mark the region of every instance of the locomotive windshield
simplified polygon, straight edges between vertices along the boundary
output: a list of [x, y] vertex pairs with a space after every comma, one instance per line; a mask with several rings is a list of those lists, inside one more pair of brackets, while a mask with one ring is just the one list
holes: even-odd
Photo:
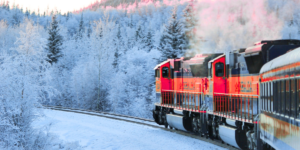
[[162, 74], [163, 78], [168, 78], [169, 76], [169, 68], [167, 67], [163, 67], [162, 70]]
[[221, 63], [216, 63], [215, 66], [215, 74], [217, 77], [221, 77], [224, 76], [224, 64], [220, 62]]

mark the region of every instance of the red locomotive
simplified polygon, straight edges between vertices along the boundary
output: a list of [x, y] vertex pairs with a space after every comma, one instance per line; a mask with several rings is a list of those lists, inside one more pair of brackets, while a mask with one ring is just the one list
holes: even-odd
[[222, 54], [199, 54], [191, 58], [169, 59], [155, 67], [157, 102], [153, 111], [153, 117], [158, 124], [168, 127], [192, 132], [214, 139], [219, 139], [233, 146], [243, 149], [281, 149], [285, 147], [292, 149], [300, 149], [300, 143], [298, 142], [300, 138], [300, 102], [299, 98], [300, 68], [300, 48], [296, 49], [300, 44], [300, 40], [276, 40], [272, 41], [263, 41], [255, 43], [254, 46], [229, 52]]

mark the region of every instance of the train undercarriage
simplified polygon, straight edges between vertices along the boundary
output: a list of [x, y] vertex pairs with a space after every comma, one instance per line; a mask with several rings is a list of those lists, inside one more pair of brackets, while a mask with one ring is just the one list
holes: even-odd
[[[158, 125], [163, 125], [167, 128], [178, 130], [186, 131], [204, 137], [209, 138], [213, 140], [219, 140], [223, 143], [225, 143], [240, 149], [251, 150], [272, 150], [273, 148], [269, 145], [261, 141], [259, 137], [259, 132], [257, 124], [253, 123], [249, 123], [230, 119], [203, 112], [195, 112], [166, 107], [156, 104], [153, 113], [153, 117]], [[256, 117], [258, 123], [259, 118]]]

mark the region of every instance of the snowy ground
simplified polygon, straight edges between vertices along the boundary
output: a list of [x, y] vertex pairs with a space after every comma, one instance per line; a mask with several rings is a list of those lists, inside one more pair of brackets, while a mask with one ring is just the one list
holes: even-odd
[[81, 145], [83, 149], [104, 149], [109, 150], [114, 149], [139, 149], [137, 150], [144, 149], [165, 149], [169, 150], [182, 149], [192, 150], [190, 149], [209, 150], [218, 150], [223, 148], [202, 141], [166, 131], [146, 126], [100, 117], [67, 112], [51, 110], [44, 110], [45, 116], [34, 122], [34, 127], [38, 128], [42, 127], [51, 123], [51, 127], [49, 131], [50, 132], [58, 135], [60, 139], [64, 140], [66, 142], [77, 142]]

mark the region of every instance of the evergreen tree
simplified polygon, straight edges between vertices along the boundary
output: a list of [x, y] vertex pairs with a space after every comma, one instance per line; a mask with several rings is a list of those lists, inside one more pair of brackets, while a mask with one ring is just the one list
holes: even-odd
[[147, 52], [150, 52], [154, 47], [153, 42], [153, 38], [152, 40], [153, 36], [152, 32], [153, 32], [150, 28], [147, 33], [147, 36], [144, 38], [146, 38], [145, 41], [145, 47]]
[[138, 27], [135, 33], [135, 40], [136, 42], [135, 47], [136, 45], [138, 49], [144, 49], [145, 47], [145, 43], [146, 39], [145, 39], [146, 37], [143, 32], [144, 32], [144, 30], [141, 25], [138, 25]]
[[195, 52], [194, 49], [195, 48], [197, 43], [199, 43], [199, 41], [195, 35], [195, 27], [197, 23], [198, 20], [197, 19], [194, 8], [193, 6], [194, 6], [193, 2], [187, 6], [183, 11], [183, 18], [184, 26], [185, 32], [184, 30], [186, 37], [187, 35], [187, 41], [186, 39], [187, 44], [187, 48], [188, 48], [187, 52], [187, 56], [191, 56], [195, 55], [194, 52]]
[[166, 25], [162, 36], [160, 42], [159, 49], [162, 53], [162, 56], [160, 61], [163, 61], [169, 58], [174, 58], [181, 57], [185, 51], [186, 47], [186, 37], [184, 33], [182, 23], [178, 20], [177, 19], [176, 8], [174, 8], [173, 13], [169, 20], [168, 24]]
[[26, 8], [25, 17], [28, 18], [30, 14], [29, 10]]
[[142, 31], [140, 30], [142, 30], [140, 25], [139, 24], [137, 31], [136, 29], [135, 38], [136, 42], [137, 41], [143, 38]]
[[18, 26], [23, 18], [22, 19], [22, 14], [19, 9], [15, 9], [12, 17], [12, 25], [17, 25]]
[[87, 35], [89, 39], [92, 32], [91, 23], [90, 21], [88, 25], [87, 34]]
[[119, 53], [119, 49], [121, 42], [121, 36], [120, 25], [118, 25], [117, 40], [115, 42], [116, 46], [115, 44], [116, 50], [115, 51], [113, 65], [115, 69], [117, 69], [118, 72], [118, 63], [120, 54]]
[[9, 1], [7, 1], [5, 8], [7, 11], [10, 11]]
[[49, 60], [48, 61], [52, 64], [57, 62], [59, 57], [61, 57], [62, 56], [61, 51], [62, 41], [62, 37], [59, 33], [59, 29], [57, 19], [56, 21], [56, 16], [53, 16], [52, 18], [52, 22], [50, 28], [48, 32], [49, 34], [48, 42], [47, 44], [48, 56]]
[[79, 24], [78, 32], [77, 35], [77, 39], [81, 39], [83, 35], [83, 34], [85, 31], [84, 27], [83, 14], [81, 14], [81, 18]]
[[66, 21], [68, 21], [69, 20], [70, 12], [67, 12], [66, 17]]

